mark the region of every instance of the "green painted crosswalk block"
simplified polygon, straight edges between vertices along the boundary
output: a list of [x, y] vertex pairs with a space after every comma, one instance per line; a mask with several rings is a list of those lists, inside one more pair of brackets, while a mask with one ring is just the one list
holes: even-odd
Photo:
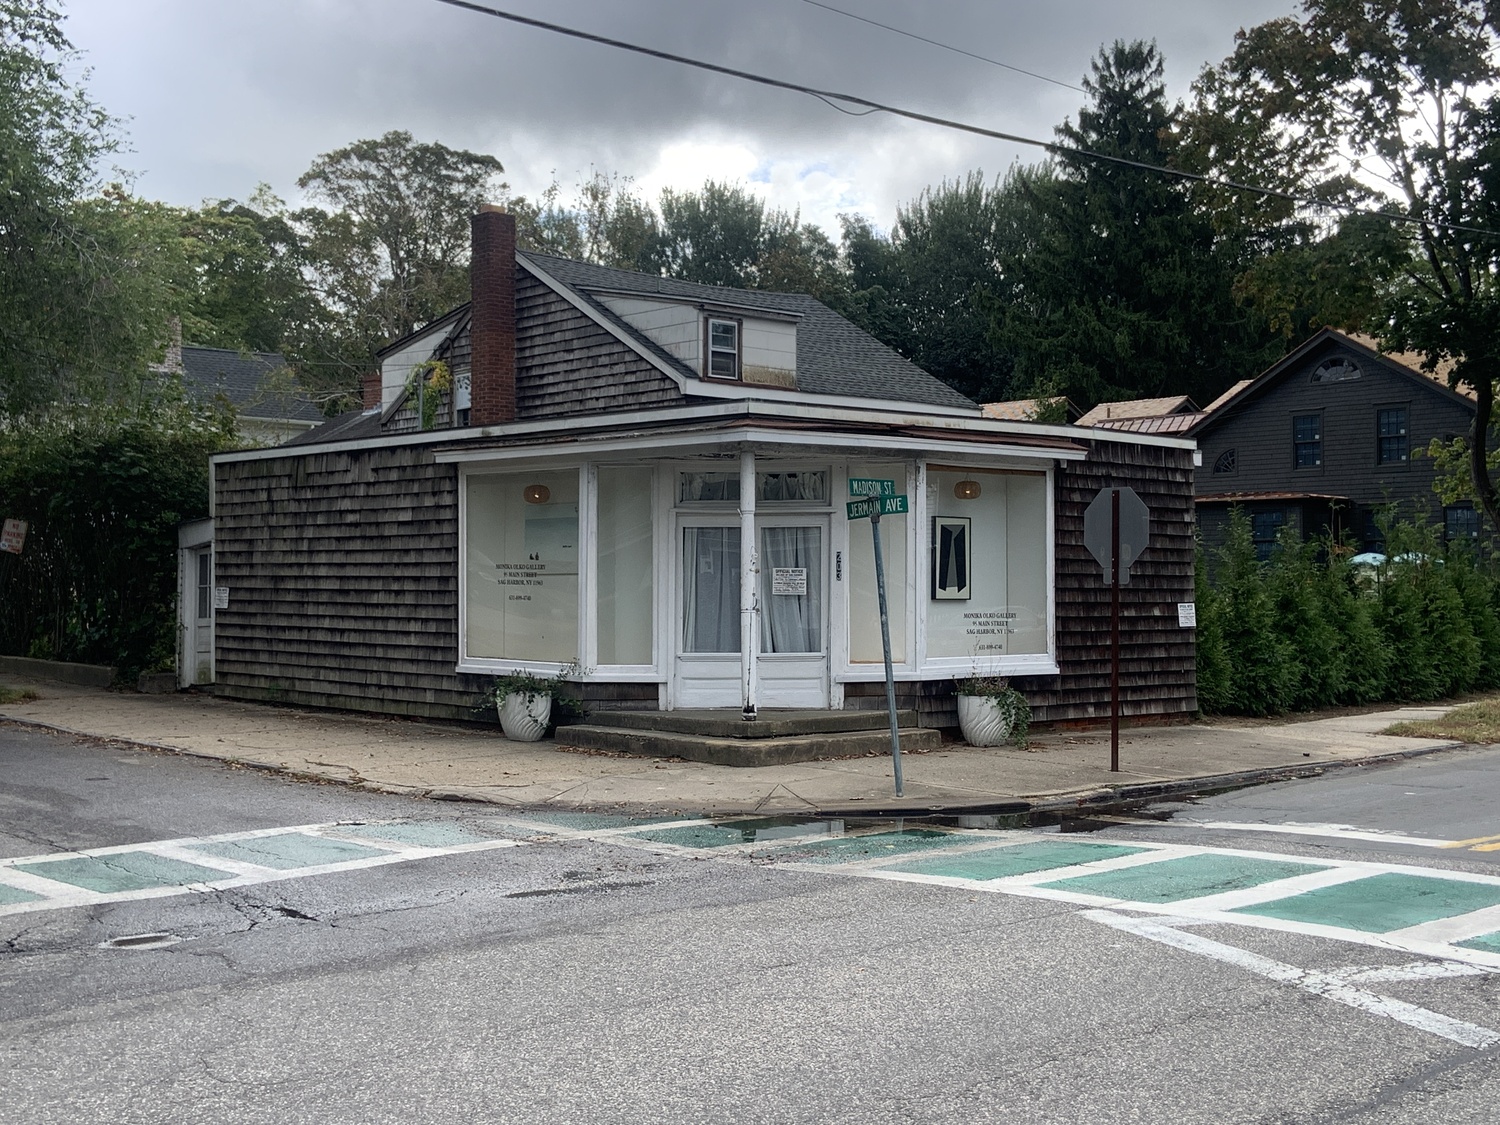
[[1253, 906], [1238, 908], [1235, 912], [1378, 933], [1384, 933], [1500, 904], [1500, 886], [1447, 879], [1436, 876], [1419, 876], [1396, 873], [1385, 873]]
[[489, 842], [492, 838], [448, 822], [415, 822], [411, 823], [347, 825], [334, 830], [342, 835], [388, 842], [404, 846], [427, 847], [451, 847], [474, 843]]
[[919, 829], [849, 836], [790, 845], [775, 852], [776, 858], [821, 864], [836, 864], [950, 847], [954, 844], [969, 842], [963, 838], [948, 833]]
[[1042, 885], [1050, 888], [1137, 902], [1166, 903], [1240, 890], [1266, 883], [1324, 870], [1321, 866], [1285, 861], [1275, 861], [1213, 854], [1180, 857], [1129, 869], [1076, 876]]
[[647, 840], [691, 848], [708, 849], [746, 843], [746, 834], [738, 828], [713, 825], [701, 825], [651, 830], [627, 834], [630, 839]]
[[220, 880], [231, 877], [226, 872], [144, 852], [123, 852], [100, 856], [38, 862], [16, 865], [18, 869], [49, 879], [101, 893], [113, 893]]
[[39, 901], [43, 897], [21, 889], [8, 886], [0, 883], [0, 906]]
[[309, 867], [386, 855], [390, 852], [342, 841], [297, 833], [286, 833], [276, 835], [236, 840], [193, 844], [191, 850], [208, 855], [279, 870]]
[[1140, 852], [1145, 849], [1135, 847], [1073, 841], [1050, 841], [1046, 842], [1001, 847], [957, 855], [933, 856], [893, 866], [888, 870], [973, 880], [987, 880], [1073, 866]]
[[1455, 943], [1461, 947], [1490, 952], [1500, 953], [1500, 932], [1493, 932]]

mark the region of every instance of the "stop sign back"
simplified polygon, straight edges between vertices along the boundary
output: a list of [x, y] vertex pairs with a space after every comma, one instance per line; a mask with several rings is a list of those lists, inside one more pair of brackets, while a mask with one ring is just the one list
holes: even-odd
[[1111, 568], [1111, 535], [1112, 493], [1119, 492], [1119, 538], [1120, 548], [1119, 581], [1122, 586], [1129, 583], [1129, 569], [1149, 544], [1149, 510], [1133, 489], [1127, 487], [1106, 488], [1100, 491], [1086, 509], [1084, 519], [1084, 544], [1103, 569], [1107, 582]]

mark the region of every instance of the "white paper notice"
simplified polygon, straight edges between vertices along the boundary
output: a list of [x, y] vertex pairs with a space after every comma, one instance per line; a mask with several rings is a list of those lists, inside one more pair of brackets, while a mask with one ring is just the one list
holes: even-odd
[[1177, 603], [1179, 626], [1185, 628], [1196, 628], [1196, 608], [1195, 603]]
[[213, 609], [225, 609], [229, 607], [229, 597], [230, 591], [228, 587], [218, 586], [213, 589]]
[[792, 568], [774, 567], [772, 571], [772, 595], [807, 595], [807, 568]]

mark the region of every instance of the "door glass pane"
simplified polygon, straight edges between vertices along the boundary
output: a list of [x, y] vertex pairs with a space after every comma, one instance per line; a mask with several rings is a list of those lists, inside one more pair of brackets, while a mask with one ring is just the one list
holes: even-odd
[[740, 651], [740, 528], [733, 527], [688, 527], [683, 529], [683, 651], [690, 653], [736, 653]]
[[819, 527], [772, 527], [762, 529], [761, 593], [762, 615], [762, 650], [767, 653], [816, 653], [823, 651], [822, 630], [823, 608], [821, 531]]
[[204, 550], [197, 555], [197, 611], [196, 615], [199, 620], [208, 620], [211, 615], [211, 556], [208, 550]]

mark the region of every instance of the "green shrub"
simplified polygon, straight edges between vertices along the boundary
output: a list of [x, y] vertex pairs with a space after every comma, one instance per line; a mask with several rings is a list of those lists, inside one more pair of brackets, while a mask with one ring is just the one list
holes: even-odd
[[171, 665], [174, 653], [177, 528], [179, 522], [208, 515], [208, 455], [233, 443], [232, 420], [225, 414], [195, 410], [178, 401], [157, 401], [132, 407], [56, 410], [42, 417], [0, 420], [0, 517], [25, 519], [30, 526], [22, 555], [0, 555], [0, 652], [115, 666], [122, 682], [133, 682], [139, 671]]

